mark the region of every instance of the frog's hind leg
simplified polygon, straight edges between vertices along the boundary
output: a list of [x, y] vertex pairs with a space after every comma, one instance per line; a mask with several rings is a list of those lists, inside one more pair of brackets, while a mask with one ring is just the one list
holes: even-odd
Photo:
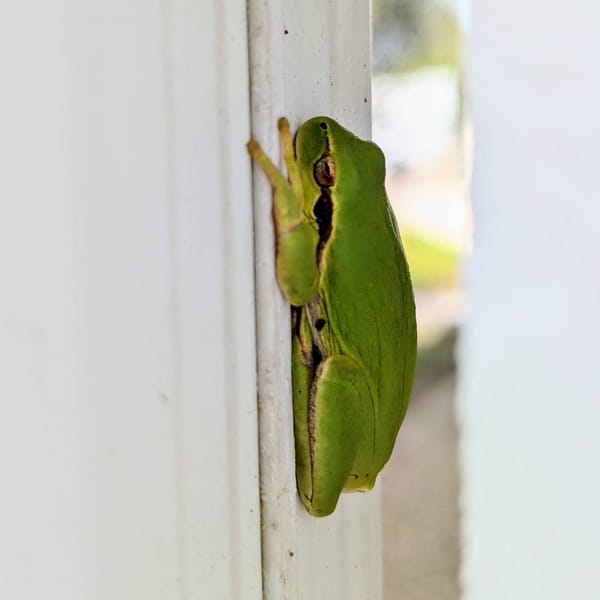
[[300, 494], [303, 502], [309, 512], [316, 516], [326, 516], [334, 511], [339, 497], [352, 473], [359, 451], [363, 447], [365, 435], [370, 435], [373, 423], [369, 389], [361, 368], [350, 358], [337, 354], [325, 360], [318, 367], [308, 403], [308, 436], [310, 440], [310, 468], [302, 480], [298, 478]]

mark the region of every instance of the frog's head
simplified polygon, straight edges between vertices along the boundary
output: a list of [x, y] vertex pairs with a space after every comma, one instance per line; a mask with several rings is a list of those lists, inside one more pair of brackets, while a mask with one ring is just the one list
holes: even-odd
[[332, 191], [344, 189], [367, 189], [371, 186], [383, 185], [385, 173], [385, 163], [383, 153], [373, 142], [362, 140], [340, 125], [332, 118], [321, 116], [306, 121], [297, 131], [295, 141], [296, 159], [299, 165], [306, 196], [318, 197], [325, 188]]

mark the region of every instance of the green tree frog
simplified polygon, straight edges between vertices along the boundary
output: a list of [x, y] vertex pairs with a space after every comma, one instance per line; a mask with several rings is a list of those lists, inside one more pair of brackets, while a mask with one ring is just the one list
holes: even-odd
[[276, 238], [276, 264], [279, 286], [292, 307], [292, 376], [297, 487], [303, 504], [311, 515], [326, 516], [334, 511], [341, 492], [372, 490], [378, 474], [389, 458], [410, 399], [416, 360], [416, 331], [415, 304], [409, 271], [396, 221], [384, 190], [385, 162], [382, 151], [373, 143], [361, 140], [329, 117], [314, 117], [300, 126], [293, 141], [287, 119], [280, 118], [278, 125], [288, 174], [287, 178], [252, 139], [247, 148], [273, 186], [273, 216]]

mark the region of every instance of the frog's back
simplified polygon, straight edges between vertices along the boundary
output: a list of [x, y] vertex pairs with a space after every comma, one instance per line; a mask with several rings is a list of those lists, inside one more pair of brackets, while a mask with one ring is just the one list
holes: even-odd
[[330, 336], [341, 352], [353, 358], [365, 371], [372, 393], [373, 411], [377, 430], [384, 434], [377, 436], [378, 443], [390, 445], [377, 449], [376, 454], [387, 459], [409, 402], [416, 360], [416, 324], [414, 299], [409, 271], [396, 224], [384, 188], [384, 160], [380, 150], [373, 144], [356, 139], [362, 153], [355, 149], [347, 155], [339, 155], [337, 168], [340, 174], [351, 173], [341, 178], [335, 191], [332, 233], [322, 256], [323, 271], [320, 294], [331, 325]]

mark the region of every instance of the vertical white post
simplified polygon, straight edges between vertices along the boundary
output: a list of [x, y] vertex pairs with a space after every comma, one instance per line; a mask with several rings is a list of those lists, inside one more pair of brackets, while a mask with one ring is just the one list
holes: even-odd
[[261, 597], [255, 368], [252, 215], [249, 162], [245, 149], [249, 128], [246, 2], [176, 0], [158, 2], [95, 0], [79, 3], [6, 0], [0, 9], [0, 77], [0, 215], [0, 597], [5, 599], [124, 600]]
[[459, 412], [462, 433], [464, 566], [463, 581], [465, 600], [594, 599], [600, 597], [598, 559], [600, 488], [598, 473], [600, 406], [600, 361], [597, 350], [600, 333], [600, 246], [598, 239], [600, 216], [600, 131], [598, 124], [600, 85], [598, 74], [600, 5], [588, 0], [566, 3], [481, 0], [472, 4], [470, 56], [472, 112], [475, 130], [475, 158], [473, 192], [475, 219], [474, 253], [468, 273], [468, 318], [461, 345], [462, 377]]
[[[255, 171], [255, 229], [260, 423], [263, 572], [266, 600], [288, 600], [324, 598], [331, 600], [379, 600], [382, 594], [381, 577], [380, 499], [378, 490], [364, 495], [343, 495], [333, 516], [321, 519], [307, 515], [297, 498], [295, 481], [290, 383], [290, 311], [277, 287], [274, 268], [274, 244], [271, 214], [271, 191], [263, 175]], [[288, 116], [294, 129], [307, 118], [321, 114], [332, 116], [362, 137], [370, 136], [370, 22], [369, 3], [362, 0], [323, 2], [316, 0], [297, 2], [290, 0], [250, 0], [249, 23], [251, 56], [252, 123], [253, 133], [273, 158], [281, 156], [275, 123], [280, 116]]]

